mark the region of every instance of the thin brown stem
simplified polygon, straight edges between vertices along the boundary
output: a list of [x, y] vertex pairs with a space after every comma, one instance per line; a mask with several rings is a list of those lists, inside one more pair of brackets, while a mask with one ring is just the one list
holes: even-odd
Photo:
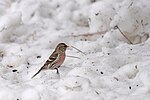
[[0, 30], [0, 32], [1, 32], [7, 29], [4, 27]]
[[131, 2], [131, 4], [127, 7], [130, 8], [133, 4], [133, 2]]
[[130, 40], [121, 30], [118, 26], [115, 26], [115, 28], [117, 28], [123, 36], [127, 39], [130, 44], [133, 44]]
[[67, 55], [67, 57], [75, 58], [80, 59], [79, 57], [71, 56]]
[[73, 46], [71, 46], [71, 47], [84, 54], [85, 56], [86, 54], [82, 51]]

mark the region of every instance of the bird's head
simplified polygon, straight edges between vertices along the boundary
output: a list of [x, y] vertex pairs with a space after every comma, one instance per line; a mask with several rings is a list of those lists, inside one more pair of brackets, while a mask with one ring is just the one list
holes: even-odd
[[67, 48], [68, 47], [70, 46], [68, 46], [64, 43], [59, 43], [56, 48], [56, 50], [58, 50], [62, 52], [65, 52]]

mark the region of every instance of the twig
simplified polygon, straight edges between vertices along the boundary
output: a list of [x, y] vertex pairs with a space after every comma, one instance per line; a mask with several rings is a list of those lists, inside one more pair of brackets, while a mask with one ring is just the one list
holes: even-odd
[[1, 33], [3, 30], [7, 30], [6, 29], [4, 26], [0, 31]]
[[72, 37], [83, 37], [81, 36], [86, 37], [90, 37], [91, 36], [104, 34], [108, 31], [102, 31], [104, 32], [100, 32], [90, 33], [86, 33], [77, 35], [73, 35], [70, 37], [74, 36]]
[[114, 29], [118, 29], [123, 36], [127, 39], [130, 44], [133, 44], [130, 40], [121, 30], [118, 26], [115, 26]]
[[71, 46], [71, 47], [84, 54], [85, 56], [86, 54], [82, 51], [73, 46]]
[[80, 59], [79, 57], [71, 56], [67, 55], [67, 57], [70, 57]]
[[70, 34], [72, 35], [65, 36], [65, 38], [69, 38], [67, 37], [72, 38], [76, 40], [87, 41], [91, 41], [95, 40], [101, 36], [102, 36], [108, 31], [106, 30], [107, 31], [97, 32], [90, 32], [78, 34], [74, 33]]
[[131, 2], [131, 4], [127, 7], [130, 8], [133, 4], [133, 2]]

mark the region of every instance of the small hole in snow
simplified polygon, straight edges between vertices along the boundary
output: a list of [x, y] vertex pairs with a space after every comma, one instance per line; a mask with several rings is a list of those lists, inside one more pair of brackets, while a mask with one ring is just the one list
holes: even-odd
[[131, 89], [131, 86], [129, 86], [129, 89]]
[[29, 61], [28, 63], [27, 61], [27, 65], [30, 65]]
[[57, 7], [58, 8], [61, 6], [58, 4]]
[[32, 13], [31, 16], [32, 17], [36, 14], [34, 13]]
[[103, 74], [103, 72], [100, 73]]
[[37, 56], [37, 58], [41, 58], [41, 56]]
[[91, 0], [92, 3], [97, 1], [95, 0]]
[[98, 69], [95, 70], [98, 71]]
[[99, 13], [95, 13], [96, 16], [100, 14]]
[[14, 67], [10, 65], [6, 65], [8, 66], [7, 67], [12, 68]]
[[109, 44], [111, 42], [108, 41], [107, 43]]
[[12, 72], [16, 72], [18, 70], [15, 69], [13, 70], [12, 71]]
[[139, 86], [138, 84], [137, 87]]
[[148, 23], [144, 24], [147, 25], [148, 25]]
[[137, 65], [135, 67], [137, 70]]

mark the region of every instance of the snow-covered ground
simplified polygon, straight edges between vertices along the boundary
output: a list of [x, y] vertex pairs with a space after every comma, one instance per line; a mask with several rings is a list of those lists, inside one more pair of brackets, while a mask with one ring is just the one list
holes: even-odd
[[[0, 75], [0, 100], [150, 100], [150, 41], [149, 37], [150, 29], [150, 1], [146, 0], [0, 0]], [[64, 42], [69, 45], [71, 45], [81, 50], [87, 54], [85, 55], [72, 48], [68, 48], [66, 52], [68, 56], [73, 56], [79, 58], [67, 57], [60, 69], [60, 77], [56, 74], [56, 70], [49, 70], [43, 71], [34, 78], [30, 79], [41, 67], [53, 51], [56, 46], [59, 42]], [[132, 43], [131, 43], [121, 34], [120, 29]], [[115, 26], [119, 26], [118, 30]]]

